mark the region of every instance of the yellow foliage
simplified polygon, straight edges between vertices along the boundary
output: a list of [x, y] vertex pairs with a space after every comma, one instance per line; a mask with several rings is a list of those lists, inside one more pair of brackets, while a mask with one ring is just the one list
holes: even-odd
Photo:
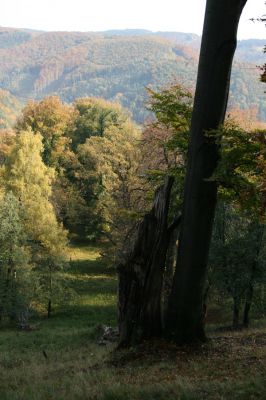
[[58, 257], [64, 251], [64, 247], [66, 243], [66, 231], [58, 224], [52, 204], [50, 201], [52, 180], [55, 178], [55, 171], [44, 164], [42, 160], [41, 154], [43, 150], [42, 138], [39, 133], [34, 134], [30, 131], [22, 131], [17, 135], [15, 144], [4, 171], [4, 179], [7, 189], [12, 191], [19, 200], [22, 205], [25, 229], [29, 236], [35, 241], [39, 242], [44, 249], [52, 256]]

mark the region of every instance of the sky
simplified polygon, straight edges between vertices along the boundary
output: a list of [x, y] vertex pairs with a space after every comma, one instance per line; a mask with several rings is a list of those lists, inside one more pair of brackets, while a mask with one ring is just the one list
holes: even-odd
[[[206, 0], [0, 0], [0, 26], [24, 28], [51, 31], [102, 31], [110, 29], [127, 29], [134, 28], [155, 31], [170, 31], [189, 32], [201, 34], [202, 30]], [[266, 26], [262, 23], [254, 23], [248, 19], [266, 14], [265, 0], [248, 0], [241, 18], [238, 35], [238, 39], [255, 38], [266, 38]]]

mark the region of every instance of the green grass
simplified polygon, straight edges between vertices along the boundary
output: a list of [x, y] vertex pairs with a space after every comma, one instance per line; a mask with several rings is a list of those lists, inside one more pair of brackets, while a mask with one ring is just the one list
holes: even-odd
[[[99, 253], [100, 249], [86, 246], [78, 247], [73, 246], [69, 253], [71, 268], [64, 274], [78, 295], [73, 303], [57, 309], [50, 321], [44, 318], [33, 322], [39, 325], [39, 330], [27, 332], [20, 331], [14, 327], [2, 327], [0, 331], [0, 400], [59, 400], [63, 399], [86, 400], [185, 400], [212, 399], [241, 400], [264, 399], [266, 390], [265, 381], [266, 372], [265, 355], [266, 334], [264, 325], [246, 331], [232, 332], [211, 332], [213, 340], [200, 348], [192, 349], [184, 349], [162, 342], [153, 342], [125, 352], [113, 352], [114, 345], [101, 346], [97, 344], [99, 334], [97, 327], [101, 324], [116, 326], [116, 288], [117, 284], [115, 272], [102, 263]], [[47, 360], [43, 354], [45, 350]]]

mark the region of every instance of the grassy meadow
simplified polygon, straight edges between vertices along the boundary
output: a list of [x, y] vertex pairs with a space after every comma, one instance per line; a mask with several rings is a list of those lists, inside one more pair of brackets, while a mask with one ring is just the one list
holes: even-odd
[[265, 320], [247, 330], [234, 332], [229, 330], [219, 331], [212, 328], [208, 335], [214, 339], [200, 348], [184, 349], [161, 341], [143, 345], [125, 352], [114, 352], [115, 345], [110, 343], [104, 346], [98, 344], [100, 333], [99, 324], [116, 326], [116, 292], [117, 281], [115, 271], [103, 264], [99, 254], [100, 248], [85, 246], [71, 247], [69, 251], [70, 267], [65, 276], [77, 293], [77, 298], [70, 304], [56, 309], [51, 319], [42, 318], [31, 322], [37, 330], [23, 331], [14, 326], [2, 327], [0, 331], [0, 400], [59, 400], [63, 399], [92, 400], [160, 400], [237, 399], [241, 400], [266, 399], [266, 365], [265, 361], [266, 349], [266, 337]]

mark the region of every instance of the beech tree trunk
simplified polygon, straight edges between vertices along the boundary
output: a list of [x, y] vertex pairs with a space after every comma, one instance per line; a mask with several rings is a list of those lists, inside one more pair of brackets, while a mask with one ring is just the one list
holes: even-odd
[[118, 265], [119, 279], [119, 288], [118, 301], [119, 319], [120, 347], [136, 344], [142, 340], [162, 335], [162, 320], [161, 307], [162, 287], [166, 256], [170, 233], [176, 226], [176, 222], [169, 227], [167, 225], [168, 212], [169, 206], [171, 189], [173, 182], [173, 178], [167, 178], [164, 185], [157, 190], [152, 210], [151, 212], [145, 215], [143, 221], [140, 223], [133, 249], [124, 264]]
[[219, 146], [215, 139], [206, 135], [206, 131], [216, 129], [224, 120], [228, 97], [232, 62], [237, 42], [236, 38], [239, 19], [246, 0], [207, 0], [199, 64], [194, 106], [193, 110], [188, 158], [188, 166], [185, 184], [185, 191], [177, 263], [172, 292], [170, 297], [167, 320], [167, 335], [176, 341], [187, 342], [205, 340], [203, 299], [208, 258], [217, 194], [217, 186], [215, 182], [208, 181], [216, 168], [219, 156]]

